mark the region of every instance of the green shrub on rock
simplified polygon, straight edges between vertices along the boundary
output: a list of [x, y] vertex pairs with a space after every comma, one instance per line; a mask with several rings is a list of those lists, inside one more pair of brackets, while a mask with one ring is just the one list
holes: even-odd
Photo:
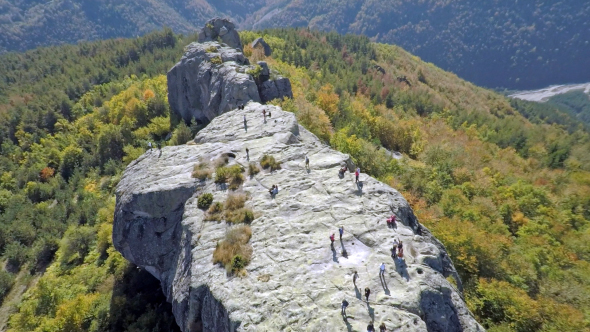
[[197, 204], [200, 209], [208, 209], [212, 203], [213, 201], [213, 195], [210, 193], [204, 193], [198, 197], [198, 204]]

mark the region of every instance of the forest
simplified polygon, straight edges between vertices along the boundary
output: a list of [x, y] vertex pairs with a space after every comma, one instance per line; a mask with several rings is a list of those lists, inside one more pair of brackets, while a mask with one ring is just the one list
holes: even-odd
[[[549, 105], [512, 101], [492, 91], [479, 88], [395, 46], [374, 43], [367, 37], [318, 32], [305, 29], [275, 29], [240, 33], [245, 45], [262, 35], [274, 50], [271, 58], [246, 45], [244, 51], [251, 61], [266, 60], [271, 68], [292, 80], [294, 99], [272, 101], [296, 115], [300, 123], [332, 147], [350, 155], [364, 171], [403, 193], [421, 222], [445, 245], [465, 286], [464, 298], [477, 319], [490, 331], [590, 331], [590, 250], [587, 245], [590, 238], [590, 138], [588, 129], [569, 113], [559, 113]], [[112, 247], [111, 234], [115, 199], [113, 191], [126, 165], [142, 154], [150, 141], [168, 145], [184, 144], [201, 126], [171, 125], [165, 73], [182, 56], [183, 47], [196, 37], [176, 35], [169, 29], [141, 37], [45, 48], [0, 56], [0, 139], [0, 250], [4, 267], [0, 273], [0, 323], [10, 331], [169, 331], [177, 328], [156, 282], [124, 260]], [[404, 154], [401, 160], [391, 158], [391, 150]]]
[[570, 1], [482, 1], [468, 0], [452, 1], [430, 0], [419, 1], [401, 0], [307, 0], [199, 1], [184, 0], [134, 1], [97, 0], [93, 1], [69, 0], [39, 1], [35, 0], [0, 1], [0, 52], [13, 51], [25, 51], [36, 47], [102, 39], [140, 36], [167, 25], [176, 33], [192, 33], [209, 19], [216, 16], [231, 18], [242, 29], [253, 29], [308, 26], [313, 29], [366, 35], [374, 41], [398, 45], [423, 59], [474, 83], [492, 88], [535, 89], [555, 84], [587, 82], [590, 75], [590, 3]]

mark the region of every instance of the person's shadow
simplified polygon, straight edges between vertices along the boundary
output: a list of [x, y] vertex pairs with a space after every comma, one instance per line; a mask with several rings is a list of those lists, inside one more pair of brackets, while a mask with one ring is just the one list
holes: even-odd
[[347, 329], [348, 332], [352, 332], [352, 327], [350, 323], [348, 321], [348, 316], [346, 314], [342, 313], [343, 319], [346, 325]]
[[361, 295], [360, 291], [355, 283], [354, 287], [355, 285], [355, 295], [357, 299], [361, 300]]
[[356, 183], [357, 187], [358, 191], [357, 189], [357, 194], [358, 196], [362, 196], [363, 194], [363, 183], [364, 182], [360, 181]]
[[370, 302], [369, 301], [365, 302], [367, 303], [368, 314], [370, 315], [372, 321], [376, 320], [374, 318], [374, 307], [373, 309], [370, 305]]
[[333, 261], [337, 263], [338, 263], [338, 259], [336, 251], [333, 244], [332, 243], [331, 248], [333, 256]]
[[395, 257], [394, 259], [395, 267], [396, 265], [396, 270], [400, 275], [403, 278], [407, 280], [405, 281], [409, 281], [409, 274], [408, 274], [406, 266], [405, 261], [399, 259]]
[[384, 289], [385, 294], [389, 296], [391, 294], [389, 289], [388, 288], [387, 284], [385, 280], [385, 278], [382, 274], [382, 276], [380, 276], [380, 278], [382, 286]]
[[248, 126], [247, 127], [247, 122], [248, 121], [244, 120], [244, 127], [246, 132], [247, 132]]
[[348, 258], [348, 254], [346, 249], [343, 243], [342, 239], [340, 239], [340, 242], [342, 250], [342, 255], [344, 258]]

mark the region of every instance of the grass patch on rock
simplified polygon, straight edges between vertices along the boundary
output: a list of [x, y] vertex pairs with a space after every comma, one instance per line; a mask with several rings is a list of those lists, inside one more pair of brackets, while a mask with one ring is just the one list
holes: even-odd
[[226, 222], [235, 224], [246, 223], [251, 223], [255, 218], [254, 212], [249, 208], [244, 207], [247, 199], [246, 195], [242, 193], [234, 193], [229, 195], [224, 203], [218, 202], [212, 203], [207, 211], [205, 218], [206, 221], [221, 221], [225, 220]]
[[211, 178], [212, 173], [209, 162], [201, 162], [197, 164], [196, 164], [191, 175], [194, 178], [196, 178], [202, 181]]
[[252, 246], [248, 243], [252, 235], [252, 231], [249, 225], [240, 225], [232, 228], [227, 232], [224, 239], [217, 243], [216, 247], [213, 253], [213, 262], [221, 264], [225, 267], [227, 272], [240, 275], [245, 275], [245, 271], [244, 269], [250, 261], [252, 256]]
[[263, 169], [269, 169], [272, 171], [276, 170], [281, 169], [281, 164], [275, 160], [276, 159], [272, 156], [264, 154], [260, 162], [260, 166], [261, 165]]
[[229, 194], [224, 205], [224, 219], [228, 222], [236, 224], [239, 223], [251, 223], [254, 219], [254, 214], [252, 210], [245, 207], [245, 203], [248, 197], [244, 194]]
[[229, 183], [229, 190], [237, 190], [244, 181], [243, 168], [238, 164], [230, 166], [221, 166], [216, 169], [215, 178], [215, 183], [220, 184], [225, 183]]
[[216, 203], [212, 203], [206, 213], [204, 220], [209, 221], [221, 221], [223, 218], [223, 210], [224, 208], [222, 203], [220, 202], [214, 202]]
[[260, 171], [259, 167], [255, 164], [257, 163], [250, 162], [248, 166], [248, 174], [251, 178], [252, 177], [259, 173]]

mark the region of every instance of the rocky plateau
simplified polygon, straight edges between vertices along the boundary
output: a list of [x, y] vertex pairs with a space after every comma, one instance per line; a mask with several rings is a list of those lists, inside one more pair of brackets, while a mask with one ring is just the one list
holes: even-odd
[[[176, 319], [182, 331], [363, 331], [369, 322], [385, 323], [389, 331], [483, 331], [466, 307], [460, 292], [460, 281], [444, 248], [416, 219], [405, 199], [395, 190], [365, 174], [361, 174], [361, 185], [356, 184], [352, 172], [339, 177], [338, 171], [342, 164], [352, 166], [348, 156], [331, 149], [297, 123], [295, 116], [276, 107], [251, 102], [242, 110], [235, 110], [217, 117], [196, 136], [194, 144], [150, 150], [128, 167], [117, 189], [117, 204], [113, 237], [116, 248], [129, 260], [146, 269], [161, 281], [164, 292], [172, 304]], [[230, 164], [248, 165], [249, 160], [256, 163], [265, 154], [273, 155], [283, 166], [275, 172], [264, 171], [247, 179], [239, 190], [250, 195], [246, 205], [255, 211], [257, 218], [251, 223], [253, 256], [245, 277], [229, 276], [224, 268], [212, 262], [212, 254], [217, 244], [233, 226], [224, 222], [204, 221], [205, 212], [197, 207], [197, 197], [204, 192], [213, 193], [215, 201], [224, 201], [229, 191], [210, 180], [200, 181], [191, 177], [193, 166], [203, 160], [213, 160], [223, 155], [230, 156]], [[404, 241], [405, 262], [400, 262], [390, 256], [393, 238]], [[333, 252], [328, 237], [342, 225], [345, 230], [342, 241], [337, 241]], [[344, 298], [350, 303], [347, 321], [340, 314], [340, 303]], [[393, 213], [398, 218], [397, 228], [387, 228], [385, 219]], [[362, 300], [361, 293], [366, 286], [373, 292], [368, 303]], [[267, 189], [276, 183], [280, 190], [274, 199], [270, 196]], [[379, 276], [379, 264], [386, 263], [384, 283]], [[265, 123], [261, 112], [263, 107], [273, 113]], [[353, 285], [352, 275], [355, 270], [359, 272], [358, 289]], [[305, 154], [310, 158], [310, 170], [304, 167]], [[448, 275], [456, 279], [457, 288], [447, 280]], [[247, 131], [242, 122], [246, 116]]]

